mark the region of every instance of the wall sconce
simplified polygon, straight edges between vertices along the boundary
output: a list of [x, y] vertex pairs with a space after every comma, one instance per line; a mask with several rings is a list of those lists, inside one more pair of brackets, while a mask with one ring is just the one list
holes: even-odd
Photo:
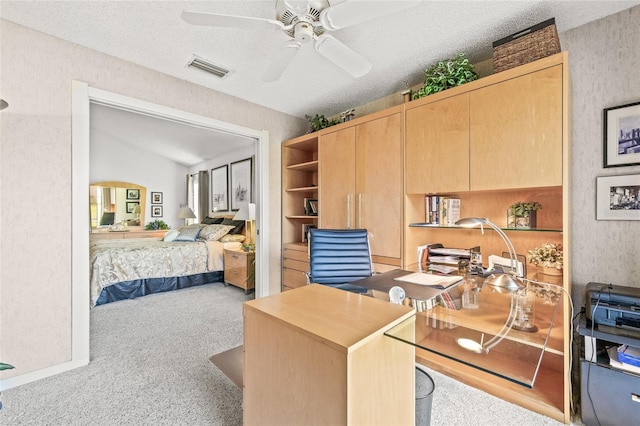
[[486, 218], [469, 217], [458, 220], [455, 224], [459, 226], [470, 228], [480, 225], [482, 234], [484, 234], [484, 225], [488, 226], [494, 230], [500, 236], [507, 247], [511, 262], [511, 270], [507, 272], [497, 273], [493, 273], [489, 276], [485, 278], [484, 284], [491, 286], [497, 293], [510, 293], [510, 309], [506, 321], [496, 335], [486, 342], [477, 342], [473, 340], [465, 338], [458, 339], [457, 343], [464, 348], [479, 353], [483, 352], [486, 353], [504, 339], [513, 326], [516, 316], [519, 292], [527, 287], [517, 275], [517, 259], [514, 247], [512, 243], [507, 236], [501, 229]]
[[255, 243], [255, 231], [253, 223], [256, 217], [256, 205], [253, 203], [248, 203], [242, 205], [239, 210], [234, 217], [233, 220], [244, 220], [247, 228], [247, 233], [248, 239], [247, 244]]
[[9, 106], [7, 102], [5, 100], [1, 99], [0, 100], [0, 110], [3, 110]]
[[184, 207], [181, 207], [178, 213], [178, 218], [186, 220], [185, 221], [185, 226], [189, 225], [188, 224], [188, 220], [191, 219], [196, 218], [196, 216], [191, 208], [187, 206], [182, 206]]

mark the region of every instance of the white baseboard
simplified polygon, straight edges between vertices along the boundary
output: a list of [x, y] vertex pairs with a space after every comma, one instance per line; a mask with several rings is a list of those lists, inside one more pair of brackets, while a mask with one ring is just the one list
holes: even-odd
[[77, 368], [82, 367], [88, 364], [88, 360], [85, 361], [72, 361], [60, 364], [50, 367], [34, 371], [24, 374], [6, 379], [0, 380], [0, 392], [10, 389], [32, 382], [52, 376]]

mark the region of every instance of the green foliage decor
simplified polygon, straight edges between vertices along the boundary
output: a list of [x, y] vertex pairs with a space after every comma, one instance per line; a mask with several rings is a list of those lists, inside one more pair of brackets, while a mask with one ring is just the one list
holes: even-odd
[[424, 71], [425, 79], [423, 87], [412, 93], [411, 98], [413, 100], [476, 80], [479, 78], [477, 74], [473, 69], [474, 67], [462, 52], [455, 57], [444, 61], [440, 61]]
[[310, 123], [311, 127], [311, 131], [314, 132], [340, 123], [337, 119], [329, 120], [323, 115], [316, 114], [315, 116], [305, 115], [305, 117]]
[[537, 202], [519, 202], [514, 204], [509, 207], [509, 214], [519, 217], [528, 217], [531, 211], [536, 211], [542, 209], [542, 205]]
[[165, 222], [162, 220], [157, 219], [151, 222], [150, 222], [145, 225], [145, 230], [165, 230], [170, 229], [169, 225]]

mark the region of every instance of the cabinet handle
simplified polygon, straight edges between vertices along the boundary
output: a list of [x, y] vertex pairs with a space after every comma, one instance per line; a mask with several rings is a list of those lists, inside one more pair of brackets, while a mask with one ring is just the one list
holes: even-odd
[[631, 400], [634, 402], [640, 402], [640, 396], [636, 394], [633, 394], [632, 392], [631, 396]]
[[364, 194], [360, 193], [358, 195], [358, 228], [361, 229], [362, 229], [362, 209], [363, 195]]
[[346, 227], [347, 229], [351, 229], [351, 194], [347, 194], [347, 216]]

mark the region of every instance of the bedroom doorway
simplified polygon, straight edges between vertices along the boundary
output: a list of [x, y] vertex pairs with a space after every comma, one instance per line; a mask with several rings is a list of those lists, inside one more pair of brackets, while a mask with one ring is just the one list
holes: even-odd
[[90, 324], [89, 291], [89, 237], [90, 221], [86, 211], [89, 204], [90, 162], [90, 105], [95, 104], [107, 106], [172, 121], [183, 124], [255, 139], [255, 191], [257, 240], [256, 245], [256, 269], [255, 298], [263, 297], [269, 295], [268, 233], [259, 233], [261, 226], [269, 223], [268, 175], [268, 132], [264, 130], [256, 130], [187, 112], [90, 87], [86, 83], [73, 81], [72, 88], [72, 234], [72, 361], [86, 365], [89, 361]]

